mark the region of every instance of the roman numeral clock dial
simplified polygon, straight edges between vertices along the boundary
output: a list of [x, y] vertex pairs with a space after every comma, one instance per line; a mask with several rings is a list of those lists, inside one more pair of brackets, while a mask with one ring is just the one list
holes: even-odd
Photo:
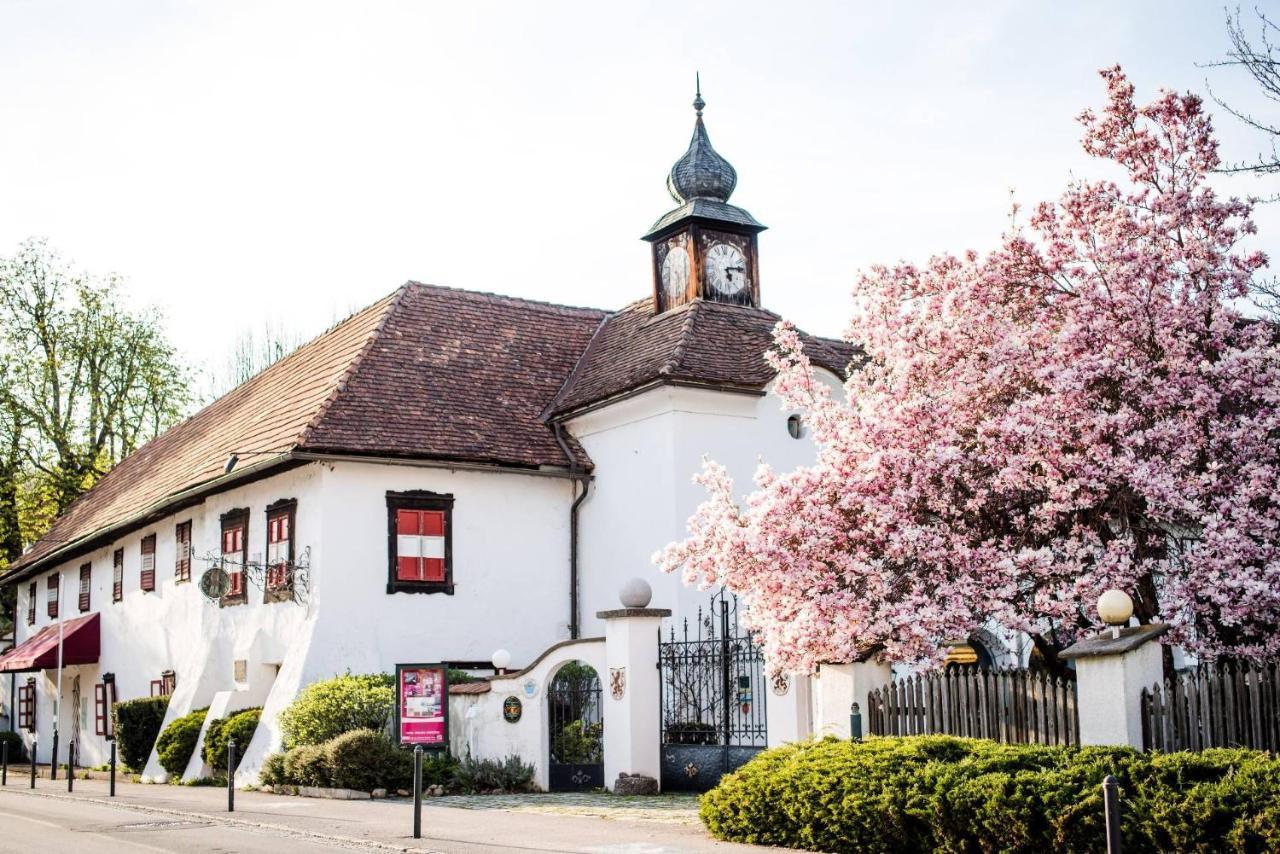
[[707, 253], [705, 263], [705, 273], [707, 282], [720, 294], [726, 296], [736, 296], [749, 284], [747, 276], [746, 260], [743, 254], [737, 247], [724, 243], [716, 243]]

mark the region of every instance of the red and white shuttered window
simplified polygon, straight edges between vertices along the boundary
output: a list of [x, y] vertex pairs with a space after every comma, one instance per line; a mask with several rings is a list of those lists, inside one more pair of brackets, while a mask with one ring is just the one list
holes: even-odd
[[80, 612], [85, 612], [90, 609], [91, 599], [91, 579], [92, 567], [91, 563], [86, 563], [80, 566], [79, 575], [79, 589], [78, 604]]
[[223, 516], [221, 522], [221, 544], [222, 568], [227, 574], [230, 580], [230, 586], [224, 599], [244, 599], [246, 595], [245, 580], [245, 568], [247, 560], [248, 509], [229, 512]]
[[398, 509], [397, 514], [397, 580], [440, 582], [445, 581], [445, 511], [435, 510]]
[[113, 577], [112, 598], [113, 602], [118, 602], [123, 600], [123, 583], [124, 549], [116, 549], [113, 554]]
[[36, 687], [34, 678], [29, 678], [26, 684], [18, 687], [17, 704], [17, 723], [19, 728], [34, 732], [36, 727], [35, 703], [36, 699]]
[[28, 592], [28, 598], [27, 621], [28, 625], [33, 625], [36, 621], [36, 615], [38, 591], [38, 584], [35, 580], [29, 583]]
[[267, 537], [266, 590], [268, 594], [286, 592], [292, 587], [292, 572], [294, 556], [294, 530], [296, 501], [284, 501], [271, 505], [267, 511]]
[[175, 561], [175, 582], [179, 583], [189, 581], [191, 577], [191, 540], [192, 524], [190, 520], [177, 524], [175, 531], [176, 556]]
[[453, 592], [452, 555], [452, 516], [453, 500], [451, 496], [422, 492], [388, 493], [390, 566], [387, 592]]
[[111, 708], [115, 701], [115, 686], [113, 681], [105, 681], [95, 685], [94, 692], [95, 699], [94, 708], [95, 734], [110, 739], [114, 738], [114, 733], [112, 725]]
[[60, 573], [56, 573], [47, 578], [47, 613], [50, 618], [58, 618], [59, 609], [59, 592]]
[[155, 565], [156, 535], [152, 534], [143, 538], [141, 542], [140, 587], [143, 591], [154, 591], [156, 578]]

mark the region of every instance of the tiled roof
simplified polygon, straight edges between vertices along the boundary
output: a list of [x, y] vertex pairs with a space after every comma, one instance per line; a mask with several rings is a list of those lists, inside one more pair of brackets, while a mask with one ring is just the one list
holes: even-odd
[[[698, 300], [655, 316], [651, 297], [634, 303], [612, 315], [602, 326], [551, 409], [558, 416], [657, 381], [680, 381], [728, 387], [759, 389], [770, 383], [775, 373], [763, 357], [772, 345], [772, 330], [780, 318], [770, 311], [753, 307]], [[851, 362], [857, 357], [857, 349], [846, 343], [802, 334], [805, 351], [813, 363], [844, 377]]]
[[[234, 450], [244, 458], [237, 472], [295, 451], [434, 458], [533, 467], [569, 464], [542, 415], [606, 313], [411, 283], [346, 320], [134, 452], [68, 508], [41, 539], [11, 567], [18, 572], [65, 546], [145, 515], [188, 491], [221, 477], [228, 455]], [[585, 453], [567, 436], [579, 464], [590, 465]]]

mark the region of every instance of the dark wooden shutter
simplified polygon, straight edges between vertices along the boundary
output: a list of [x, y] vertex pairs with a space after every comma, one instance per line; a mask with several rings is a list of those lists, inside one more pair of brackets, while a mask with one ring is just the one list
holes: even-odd
[[123, 549], [115, 549], [113, 556], [113, 602], [117, 602], [122, 601], [123, 595], [123, 575], [124, 553]]
[[80, 612], [85, 612], [90, 609], [91, 595], [91, 579], [92, 567], [91, 563], [86, 563], [80, 566], [79, 581], [79, 598], [78, 604]]
[[108, 684], [100, 683], [94, 686], [94, 706], [95, 734], [101, 736], [108, 736], [108, 721], [110, 712], [108, 698]]
[[59, 592], [59, 588], [58, 584], [60, 573], [56, 573], [47, 578], [47, 613], [50, 618], [57, 618], [59, 604], [58, 600]]
[[191, 577], [191, 521], [187, 521], [177, 525], [175, 534], [176, 548], [175, 573], [175, 581], [182, 582], [189, 581]]
[[141, 561], [140, 584], [141, 590], [149, 592], [155, 590], [155, 557], [156, 535], [151, 534], [141, 540]]
[[38, 586], [37, 582], [33, 581], [29, 583], [27, 623], [31, 625], [36, 622], [36, 605], [38, 594]]

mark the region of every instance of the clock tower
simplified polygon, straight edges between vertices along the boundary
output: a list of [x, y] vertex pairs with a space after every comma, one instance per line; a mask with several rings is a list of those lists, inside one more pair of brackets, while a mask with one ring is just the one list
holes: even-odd
[[760, 305], [757, 248], [757, 234], [766, 229], [745, 210], [727, 203], [737, 183], [736, 172], [730, 163], [712, 148], [702, 117], [704, 104], [699, 85], [693, 105], [696, 112], [694, 131], [687, 151], [672, 167], [667, 182], [669, 192], [679, 206], [660, 217], [643, 237], [652, 244], [655, 309], [659, 313], [697, 299], [753, 306]]

